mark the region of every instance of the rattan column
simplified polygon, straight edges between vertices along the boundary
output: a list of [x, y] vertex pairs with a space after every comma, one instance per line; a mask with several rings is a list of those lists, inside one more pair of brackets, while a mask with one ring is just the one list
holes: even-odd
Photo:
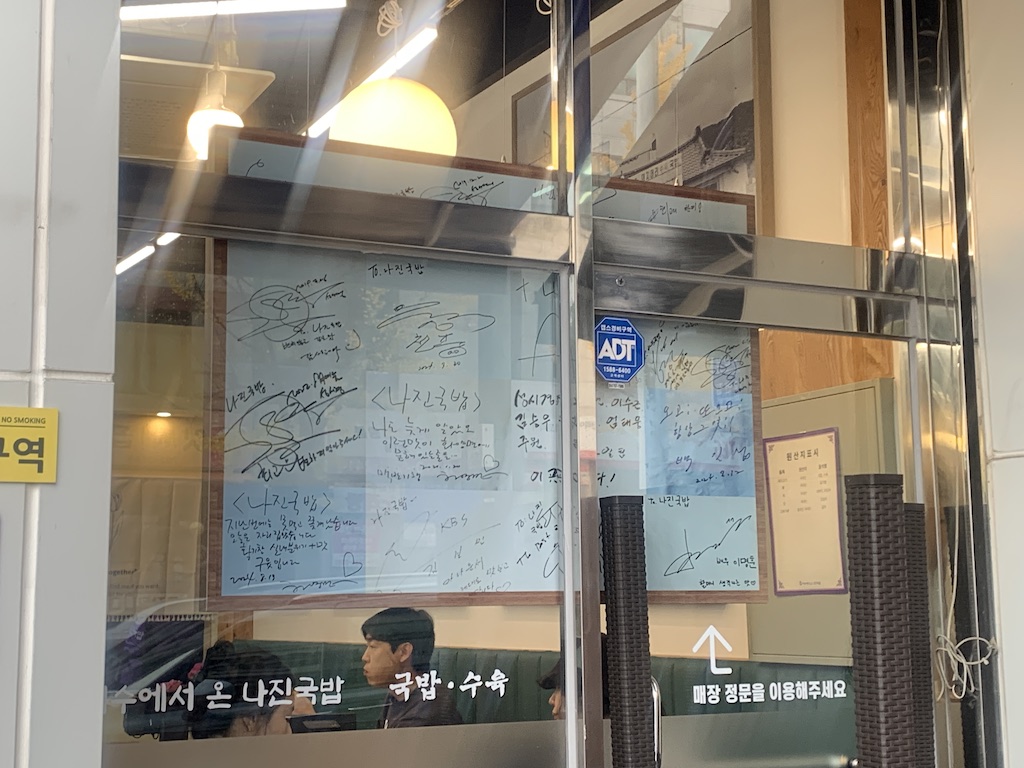
[[643, 496], [618, 496], [601, 499], [602, 538], [608, 645], [608, 689], [610, 704], [613, 768], [655, 768], [654, 727], [651, 693], [651, 677], [643, 509]]
[[930, 748], [925, 752], [925, 735], [931, 743], [930, 700], [926, 726], [924, 696], [930, 696], [927, 591], [925, 564], [923, 514], [919, 509], [909, 514], [904, 505], [901, 475], [860, 475], [846, 477], [846, 490], [854, 689], [858, 755], [862, 768], [914, 768], [932, 764]]
[[904, 504], [905, 516], [909, 581], [908, 586], [907, 604], [909, 612], [913, 689], [916, 764], [922, 768], [932, 768], [935, 763], [934, 718], [929, 610], [926, 539], [925, 508], [923, 504]]

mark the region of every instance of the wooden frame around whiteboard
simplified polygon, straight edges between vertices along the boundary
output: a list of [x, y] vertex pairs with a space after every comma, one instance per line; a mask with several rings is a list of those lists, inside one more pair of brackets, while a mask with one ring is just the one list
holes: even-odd
[[206, 561], [207, 606], [210, 611], [249, 611], [290, 608], [296, 609], [317, 608], [380, 608], [402, 606], [425, 608], [435, 606], [554, 605], [562, 603], [562, 593], [558, 591], [529, 592], [451, 593], [378, 593], [289, 596], [223, 596], [222, 589], [224, 482], [223, 436], [225, 424], [226, 363], [227, 267], [228, 243], [224, 240], [214, 240], [210, 324], [212, 330], [210, 367], [211, 379], [206, 405], [208, 432], [204, 440], [208, 485], [208, 529]]
[[[217, 174], [228, 175], [232, 141], [242, 141], [356, 157], [399, 162], [484, 174], [491, 174], [509, 179], [530, 179], [555, 185], [556, 171], [515, 162], [508, 163], [458, 156], [454, 157], [332, 140], [315, 140], [292, 134], [257, 128], [235, 128], [222, 126], [213, 131], [208, 168]], [[746, 234], [754, 234], [756, 230], [756, 196], [691, 186], [677, 186], [620, 177], [600, 178], [598, 185], [601, 189], [659, 196], [665, 198], [694, 201], [704, 201], [739, 206], [745, 209]], [[544, 84], [539, 82], [530, 87], [538, 87]]]
[[[211, 380], [205, 405], [207, 426], [204, 442], [208, 506], [208, 531], [205, 564], [207, 609], [213, 611], [248, 611], [293, 608], [378, 608], [402, 606], [427, 608], [436, 606], [553, 605], [562, 603], [562, 591], [462, 593], [377, 593], [288, 596], [223, 596], [222, 591], [224, 485], [224, 452], [227, 309], [227, 240], [214, 240], [209, 326], [212, 330], [210, 349]], [[715, 604], [767, 602], [769, 594], [767, 559], [768, 530], [761, 423], [760, 360], [757, 330], [751, 330], [751, 390], [754, 443], [753, 447], [758, 553], [758, 590], [699, 591], [653, 590], [647, 594], [650, 604]]]
[[738, 604], [767, 603], [771, 592], [768, 570], [768, 528], [762, 433], [759, 333], [758, 329], [750, 329], [751, 358], [751, 390], [754, 445], [753, 452], [755, 478], [754, 487], [754, 499], [756, 514], [758, 565], [758, 590], [680, 591], [660, 590], [648, 592], [648, 601], [652, 604]]

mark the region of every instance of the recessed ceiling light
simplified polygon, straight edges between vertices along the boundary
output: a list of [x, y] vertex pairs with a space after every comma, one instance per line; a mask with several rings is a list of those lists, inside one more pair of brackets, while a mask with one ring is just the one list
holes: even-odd
[[172, 413], [165, 411], [161, 411], [156, 413], [156, 416], [162, 418], [167, 418], [171, 417]]
[[118, 262], [115, 267], [115, 274], [120, 275], [132, 267], [136, 265], [150, 256], [155, 252], [155, 248], [152, 244], [148, 244], [132, 254]]

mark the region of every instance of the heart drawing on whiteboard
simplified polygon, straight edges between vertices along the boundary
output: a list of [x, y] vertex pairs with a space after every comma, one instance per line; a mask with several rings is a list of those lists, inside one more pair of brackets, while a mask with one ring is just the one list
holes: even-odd
[[357, 562], [352, 552], [346, 552], [344, 555], [342, 564], [343, 574], [345, 578], [353, 577], [363, 570], [363, 563]]
[[497, 469], [500, 465], [500, 462], [493, 456], [488, 454], [483, 457], [483, 468], [485, 472], [491, 472]]

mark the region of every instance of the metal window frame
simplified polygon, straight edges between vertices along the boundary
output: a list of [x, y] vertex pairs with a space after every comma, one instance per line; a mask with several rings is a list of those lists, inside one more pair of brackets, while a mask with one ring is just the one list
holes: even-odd
[[[942, 258], [787, 242], [774, 239], [590, 219], [590, 120], [567, 121], [570, 104], [577, 115], [590, 115], [590, 0], [553, 0], [551, 70], [557, 77], [557, 168], [575, 168], [557, 175], [561, 217], [527, 214], [188, 172], [122, 162], [119, 221], [126, 229], [337, 247], [369, 248], [436, 258], [498, 263], [541, 263], [565, 271], [562, 298], [566, 309], [561, 338], [569, 354], [562, 371], [575, 403], [563, 440], [573, 472], [566, 522], [573, 522], [571, 506], [581, 511], [575, 543], [577, 581], [566, 585], [566, 662], [575, 665], [575, 629], [582, 628], [584, 708], [576, 713], [574, 692], [568, 691], [569, 713], [581, 726], [568, 732], [570, 764], [603, 768], [603, 736], [599, 690], [596, 499], [592, 456], [597, 444], [593, 418], [592, 318], [596, 309], [907, 339], [911, 374], [921, 371], [919, 423], [928, 434], [940, 423], [966, 423], [967, 465], [961, 479], [969, 492], [966, 516], [971, 538], [972, 603], [968, 618], [977, 635], [993, 636], [991, 549], [983, 496], [973, 316], [973, 260], [969, 214], [969, 160], [962, 142], [964, 111], [961, 0], [895, 0], [885, 3], [892, 167], [901, 170], [893, 185], [897, 232], [909, 243], [924, 240], [925, 202], [921, 193], [919, 120], [927, 98], [946, 108], [950, 151], [949, 195], [958, 251]], [[967, 746], [978, 765], [1000, 765], [998, 662], [981, 669], [981, 706], [964, 717], [976, 717], [979, 740]], [[932, 49], [944, 51], [948, 67], [943, 91], [921, 91], [919, 70], [932, 10], [945, 20]], [[842, 277], [815, 278], [806, 267], [825, 255], [848, 268]], [[828, 324], [798, 305], [813, 295], [833, 307]], [[731, 292], [728, 301], [710, 303], [702, 293]], [[951, 385], [939, 393], [930, 392], [936, 377]], [[778, 304], [798, 308], [784, 317], [772, 311]], [[935, 371], [936, 354], [953, 370]], [[786, 277], [804, 271], [802, 281]]]
[[[894, 0], [884, 3], [888, 86], [894, 230], [928, 257], [929, 274], [954, 289], [933, 302], [945, 318], [929, 314], [923, 341], [912, 352], [928, 388], [919, 399], [921, 428], [917, 431], [931, 476], [923, 500], [933, 509], [954, 515], [961, 528], [960, 585], [948, 599], [943, 569], [938, 567], [933, 592], [933, 621], [943, 627], [947, 613], [955, 615], [955, 630], [960, 637], [997, 638], [994, 598], [993, 550], [984, 481], [982, 420], [979, 414], [980, 391], [975, 318], [975, 259], [971, 210], [971, 163], [969, 157], [962, 0]], [[1003, 766], [999, 655], [974, 670], [976, 693], [936, 711], [940, 765]], [[930, 161], [939, 172], [929, 192], [925, 174]], [[939, 336], [953, 336], [953, 344], [936, 343], [935, 321], [944, 324]], [[955, 435], [959, 444], [952, 449], [939, 437]], [[940, 514], [934, 514], [936, 528], [943, 526]], [[941, 542], [943, 531], [936, 530], [933, 537]], [[939, 238], [930, 237], [938, 222]]]
[[[740, 324], [866, 335], [916, 342], [929, 323], [920, 256], [859, 248], [801, 243], [773, 238], [589, 218], [581, 201], [574, 198], [575, 217], [499, 210], [167, 168], [122, 161], [119, 221], [121, 228], [151, 232], [177, 231], [187, 235], [378, 251], [429, 258], [509, 265], [545, 266], [567, 276], [562, 285], [563, 402], [572, 404], [563, 423], [563, 460], [566, 466], [564, 531], [575, 531], [564, 550], [571, 563], [564, 585], [563, 647], [568, 668], [582, 666], [583, 696], [577, 699], [576, 676], [566, 675], [567, 718], [578, 726], [566, 730], [566, 765], [604, 766], [601, 697], [586, 694], [601, 687], [599, 562], [593, 322], [597, 310]], [[566, 189], [581, 198], [590, 182], [577, 172]], [[581, 638], [582, 659], [576, 659], [576, 636]], [[815, 264], [826, 264], [826, 270], [807, 270]], [[796, 282], [793, 274], [811, 278]]]

